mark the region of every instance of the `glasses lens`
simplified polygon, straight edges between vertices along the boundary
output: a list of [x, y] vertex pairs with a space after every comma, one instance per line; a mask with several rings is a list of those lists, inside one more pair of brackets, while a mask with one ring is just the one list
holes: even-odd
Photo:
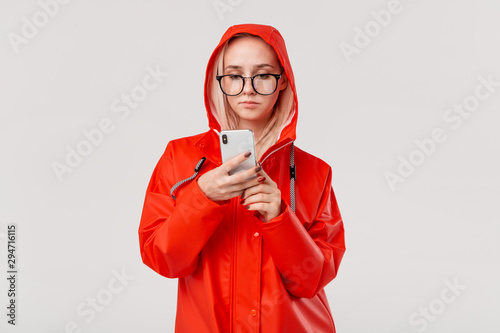
[[220, 82], [221, 82], [221, 87], [224, 93], [228, 95], [235, 95], [239, 94], [242, 90], [243, 86], [243, 81], [242, 77], [234, 75], [229, 75], [223, 77]]
[[255, 77], [253, 82], [254, 88], [259, 94], [268, 95], [266, 94], [271, 94], [276, 90], [277, 86], [277, 81], [275, 77], [271, 75], [265, 74], [261, 74], [263, 75], [258, 75]]

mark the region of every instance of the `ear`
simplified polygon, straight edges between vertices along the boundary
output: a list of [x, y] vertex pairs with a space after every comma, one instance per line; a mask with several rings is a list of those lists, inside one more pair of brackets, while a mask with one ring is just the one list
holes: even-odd
[[279, 90], [281, 91], [287, 88], [288, 84], [288, 80], [286, 75], [283, 71], [283, 73], [280, 79], [279, 84]]

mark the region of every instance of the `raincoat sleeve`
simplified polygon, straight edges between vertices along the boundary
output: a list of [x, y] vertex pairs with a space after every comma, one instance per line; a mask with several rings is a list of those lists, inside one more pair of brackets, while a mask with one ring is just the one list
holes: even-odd
[[181, 277], [191, 274], [196, 268], [200, 253], [207, 241], [213, 233], [222, 219], [227, 203], [216, 203], [205, 196], [199, 187], [195, 179], [182, 185], [182, 190], [176, 191], [176, 201], [170, 195], [170, 190], [176, 180], [171, 179], [174, 173], [172, 142], [170, 142], [154, 170], [146, 192], [144, 205], [139, 228], [139, 242], [142, 260], [148, 266], [158, 273], [166, 277], [173, 278]]
[[330, 282], [336, 275], [345, 250], [344, 232], [343, 223], [331, 184], [332, 174], [330, 166], [322, 191], [316, 194], [321, 196], [320, 203], [314, 221], [301, 221], [288, 205], [282, 200], [282, 213], [268, 222], [259, 221], [263, 237], [288, 292], [298, 297], [312, 298]]

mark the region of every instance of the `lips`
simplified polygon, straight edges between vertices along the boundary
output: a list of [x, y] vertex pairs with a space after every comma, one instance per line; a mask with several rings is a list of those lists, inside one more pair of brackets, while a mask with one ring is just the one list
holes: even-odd
[[247, 101], [243, 101], [239, 103], [243, 108], [252, 109], [258, 107], [259, 103], [253, 102], [255, 101], [248, 100]]

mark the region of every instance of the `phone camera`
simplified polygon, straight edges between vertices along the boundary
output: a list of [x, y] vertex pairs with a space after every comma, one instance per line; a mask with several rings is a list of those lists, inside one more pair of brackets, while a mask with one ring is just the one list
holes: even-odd
[[227, 135], [225, 134], [222, 135], [222, 140], [223, 144], [227, 144]]

